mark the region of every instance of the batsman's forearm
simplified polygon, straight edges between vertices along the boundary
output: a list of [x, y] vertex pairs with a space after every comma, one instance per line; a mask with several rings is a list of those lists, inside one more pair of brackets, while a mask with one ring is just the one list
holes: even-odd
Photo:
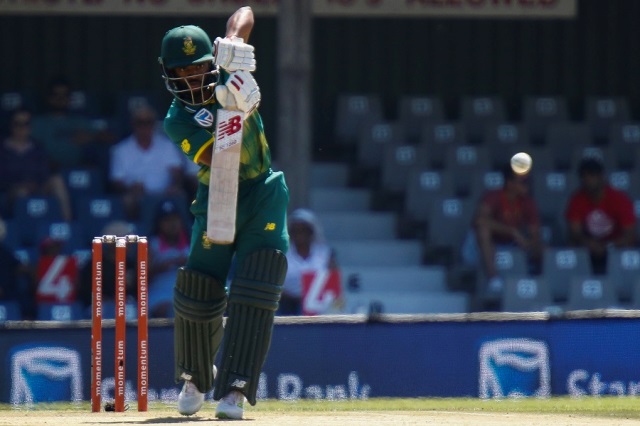
[[242, 38], [246, 44], [247, 43], [254, 24], [254, 16], [252, 10], [248, 5], [237, 10], [229, 19], [227, 23], [226, 37], [231, 37], [233, 36]]

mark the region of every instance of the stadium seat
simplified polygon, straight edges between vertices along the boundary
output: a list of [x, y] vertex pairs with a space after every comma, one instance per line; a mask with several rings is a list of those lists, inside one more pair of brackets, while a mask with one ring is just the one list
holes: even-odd
[[85, 195], [78, 198], [75, 202], [75, 216], [83, 229], [83, 241], [90, 241], [95, 235], [102, 235], [102, 230], [107, 223], [116, 220], [125, 220], [124, 206], [122, 200], [119, 196], [106, 195], [98, 196]]
[[585, 119], [589, 125], [593, 136], [596, 142], [603, 144], [607, 143], [610, 132], [611, 125], [616, 122], [627, 121], [630, 119], [630, 111], [627, 99], [623, 97], [604, 97], [590, 96], [585, 99]]
[[138, 225], [138, 232], [142, 235], [151, 235], [154, 231], [153, 229], [156, 213], [159, 206], [163, 201], [170, 200], [174, 202], [178, 206], [180, 215], [189, 233], [194, 219], [189, 210], [189, 205], [190, 203], [185, 196], [171, 196], [151, 194], [145, 194], [142, 198], [140, 204], [140, 219]]
[[384, 150], [386, 146], [393, 145], [401, 145], [405, 143], [405, 139], [400, 123], [380, 120], [378, 121], [365, 121], [359, 131], [357, 142], [357, 165], [360, 169], [367, 170], [379, 170], [381, 166]]
[[531, 144], [538, 145], [543, 144], [547, 129], [551, 123], [569, 121], [569, 116], [566, 98], [559, 96], [528, 96], [523, 99], [522, 112], [522, 121], [528, 132]]
[[633, 170], [613, 170], [608, 173], [608, 181], [611, 186], [619, 190], [624, 192], [633, 199], [637, 199], [640, 198], [640, 185], [637, 184], [640, 182], [640, 168]]
[[115, 112], [113, 116], [113, 121], [112, 125], [117, 136], [124, 137], [131, 133], [131, 115], [133, 110], [141, 106], [150, 106], [159, 114], [169, 107], [170, 101], [164, 92], [150, 91], [121, 91], [115, 95]]
[[471, 225], [471, 220], [474, 207], [471, 200], [464, 198], [445, 197], [437, 199], [433, 202], [428, 215], [427, 233], [425, 241], [425, 259], [427, 263], [449, 265], [460, 259], [460, 251], [464, 239]]
[[76, 89], [70, 93], [69, 108], [71, 112], [93, 118], [101, 116], [100, 100], [97, 93], [89, 91]]
[[445, 168], [446, 156], [446, 149], [450, 146], [456, 146], [467, 145], [468, 143], [464, 126], [457, 122], [438, 122], [434, 123], [428, 123], [424, 125], [421, 131], [420, 140], [419, 144], [425, 146], [428, 153], [428, 164], [431, 168], [440, 169]]
[[621, 306], [617, 298], [615, 286], [606, 277], [596, 277], [588, 275], [577, 275], [570, 278], [570, 290], [568, 299], [565, 310], [587, 310], [596, 309], [619, 308]]
[[562, 217], [570, 196], [578, 188], [578, 180], [575, 172], [549, 171], [536, 171], [532, 176], [532, 194], [538, 206], [539, 212], [543, 220], [548, 220], [555, 221]]
[[398, 106], [398, 119], [406, 136], [410, 142], [417, 142], [420, 138], [423, 126], [431, 122], [440, 122], [446, 119], [443, 102], [440, 98], [427, 96], [410, 96], [406, 95], [401, 97]]
[[383, 119], [382, 101], [379, 95], [373, 94], [343, 94], [338, 96], [335, 120], [335, 129], [334, 133], [339, 143], [346, 144], [355, 144], [363, 123], [368, 120], [379, 120]]
[[526, 128], [522, 125], [511, 123], [496, 123], [485, 126], [484, 145], [488, 148], [491, 161], [491, 166], [496, 169], [500, 169], [503, 166], [509, 164], [510, 159], [516, 152], [529, 152], [530, 143]]
[[22, 320], [22, 316], [21, 309], [19, 302], [11, 300], [4, 300], [0, 302], [0, 323], [7, 321], [15, 321]]
[[586, 123], [567, 122], [558, 122], [549, 125], [545, 139], [545, 145], [551, 150], [555, 168], [565, 170], [570, 168], [573, 152], [581, 147], [593, 145], [593, 138], [590, 129]]
[[12, 113], [21, 108], [32, 110], [35, 104], [33, 96], [31, 92], [22, 90], [9, 90], [4, 92], [0, 93], [0, 134], [7, 135], [9, 131], [9, 120]]
[[13, 222], [17, 229], [18, 233], [18, 241], [21, 246], [32, 246], [36, 244], [36, 231], [39, 224], [46, 223], [59, 222], [63, 221], [60, 204], [58, 199], [54, 197], [44, 196], [30, 196], [26, 197], [21, 197], [15, 200], [13, 208]]
[[636, 121], [615, 122], [610, 126], [609, 139], [609, 145], [615, 156], [615, 166], [619, 169], [634, 169], [639, 164], [638, 157], [640, 154], [640, 122]]
[[592, 274], [590, 259], [586, 248], [578, 247], [549, 247], [544, 250], [542, 264], [542, 277], [546, 279], [552, 291], [554, 301], [559, 302], [566, 302], [569, 296], [569, 290], [572, 277], [577, 276], [591, 276]]
[[535, 312], [546, 311], [549, 307], [553, 306], [553, 300], [550, 288], [546, 279], [539, 277], [535, 277], [524, 275], [522, 276], [510, 276], [505, 279], [505, 287], [502, 294], [501, 307], [502, 311], [509, 312]]
[[404, 194], [407, 188], [407, 184], [412, 168], [423, 167], [427, 167], [428, 159], [428, 153], [426, 147], [422, 145], [393, 145], [385, 146], [381, 171], [381, 178], [380, 187], [384, 192]]
[[90, 240], [83, 241], [84, 235], [82, 225], [78, 221], [74, 222], [62, 222], [40, 223], [37, 225], [36, 234], [36, 241], [40, 244], [45, 238], [49, 238], [63, 242], [62, 253], [66, 254], [70, 254], [83, 247], [90, 247]]
[[[496, 270], [499, 276], [504, 279], [514, 276], [519, 277], [528, 275], [528, 260], [525, 252], [521, 249], [517, 247], [500, 247], [496, 249], [494, 256]], [[487, 286], [488, 280], [484, 273], [479, 273], [477, 282], [476, 295], [484, 302], [499, 302], [502, 298], [504, 294], [504, 289], [490, 288]]]
[[39, 303], [37, 307], [37, 319], [44, 321], [54, 320], [55, 321], [70, 321], [83, 319], [82, 306], [80, 302], [75, 302], [73, 303]]
[[504, 122], [507, 120], [506, 107], [503, 99], [497, 96], [473, 96], [460, 98], [460, 120], [465, 126], [470, 143], [475, 144], [482, 143], [486, 126], [495, 123]]
[[472, 145], [461, 145], [459, 146], [447, 146], [445, 156], [445, 166], [451, 173], [454, 176], [455, 188], [456, 193], [460, 196], [470, 196], [473, 182], [481, 173], [491, 170], [491, 162], [488, 149], [484, 146]]
[[65, 184], [71, 197], [75, 198], [79, 196], [98, 196], [105, 193], [106, 187], [104, 172], [96, 168], [76, 168], [72, 169], [66, 169], [62, 172]]
[[485, 192], [502, 188], [504, 184], [504, 177], [502, 171], [480, 171], [471, 182], [469, 196], [474, 202], [478, 202], [485, 193]]
[[420, 223], [426, 223], [428, 218], [431, 207], [434, 201], [447, 197], [455, 197], [455, 190], [453, 175], [447, 170], [435, 170], [427, 168], [419, 167], [411, 170], [409, 175], [406, 192], [404, 211], [406, 218], [412, 221]]
[[633, 290], [635, 280], [640, 276], [640, 249], [634, 248], [613, 248], [608, 250], [607, 261], [607, 273], [610, 283], [615, 286], [619, 300], [626, 302], [631, 302]]

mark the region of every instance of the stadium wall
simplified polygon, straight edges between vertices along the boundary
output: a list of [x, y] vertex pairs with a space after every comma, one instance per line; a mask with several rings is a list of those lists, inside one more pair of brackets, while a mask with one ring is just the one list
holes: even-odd
[[[574, 117], [581, 117], [584, 98], [588, 95], [627, 96], [636, 115], [640, 101], [640, 26], [636, 25], [636, 17], [640, 15], [640, 2], [633, 0], [579, 0], [576, 19], [400, 18], [315, 18], [313, 25], [313, 77], [314, 137], [317, 146], [332, 141], [335, 102], [338, 94], [352, 92], [380, 94], [385, 101], [388, 114], [393, 116], [400, 96], [404, 94], [432, 94], [443, 98], [451, 117], [456, 115], [459, 97], [467, 95], [500, 95], [508, 101], [512, 118], [518, 117], [522, 97], [526, 95], [566, 95]], [[0, 1], [0, 47], [7, 65], [0, 69], [0, 91], [21, 89], [36, 92], [44, 89], [48, 79], [59, 74], [67, 75], [78, 88], [97, 91], [104, 95], [103, 110], [108, 114], [114, 108], [110, 95], [123, 91], [163, 89], [157, 62], [160, 41], [167, 28], [186, 23], [198, 24], [214, 35], [224, 32], [226, 16], [119, 16], [14, 15], [3, 12]], [[276, 17], [258, 16], [251, 41], [256, 47], [258, 62], [257, 76], [263, 95], [261, 111], [269, 134], [276, 130]]]
[[[552, 318], [545, 314], [477, 314], [422, 316], [385, 315], [371, 319], [363, 316], [336, 316], [309, 318], [278, 318], [271, 349], [259, 387], [259, 398], [295, 399], [300, 398], [338, 399], [363, 399], [371, 397], [477, 397], [486, 398], [563, 395], [640, 395], [640, 340], [633, 338], [640, 333], [640, 313], [633, 311], [595, 311]], [[90, 325], [83, 321], [75, 323], [5, 323], [0, 326], [0, 402], [24, 403], [50, 401], [88, 400], [90, 383]], [[180, 388], [173, 382], [172, 325], [167, 321], [151, 321], [149, 354], [150, 400], [175, 401]], [[113, 395], [113, 322], [104, 330], [103, 349], [103, 395]], [[136, 336], [134, 327], [128, 331], [127, 355], [128, 399], [135, 400]]]

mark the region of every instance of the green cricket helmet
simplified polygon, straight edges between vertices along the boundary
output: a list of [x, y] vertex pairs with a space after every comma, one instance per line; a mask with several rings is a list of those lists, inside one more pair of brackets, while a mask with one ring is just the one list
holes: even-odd
[[[167, 90], [178, 99], [188, 105], [197, 107], [212, 100], [214, 96], [214, 88], [219, 75], [212, 53], [213, 47], [209, 36], [199, 26], [187, 25], [174, 28], [168, 31], [163, 38], [161, 48], [161, 56], [158, 58]], [[183, 73], [178, 74], [177, 69], [192, 66], [197, 66], [187, 76]]]

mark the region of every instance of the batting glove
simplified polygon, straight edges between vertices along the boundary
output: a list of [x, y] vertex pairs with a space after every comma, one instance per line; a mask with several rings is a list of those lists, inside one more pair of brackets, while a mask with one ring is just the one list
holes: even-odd
[[215, 91], [217, 100], [223, 108], [233, 110], [239, 110], [245, 112], [247, 118], [258, 106], [261, 99], [261, 95], [259, 87], [252, 75], [247, 71], [240, 70], [233, 73], [224, 85], [217, 85]]
[[232, 72], [239, 70], [250, 71], [255, 71], [256, 67], [256, 62], [254, 54], [254, 46], [244, 43], [243, 39], [235, 37], [231, 38], [224, 38], [217, 37], [214, 43], [214, 49], [215, 65], [219, 66], [227, 71]]

